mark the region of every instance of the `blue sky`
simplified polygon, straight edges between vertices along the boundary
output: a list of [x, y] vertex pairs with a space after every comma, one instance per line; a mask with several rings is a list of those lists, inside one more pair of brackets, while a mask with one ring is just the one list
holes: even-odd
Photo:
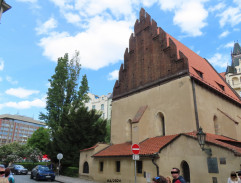
[[99, 95], [103, 95], [112, 92], [115, 81], [118, 77], [118, 70], [122, 62], [125, 49], [128, 45], [130, 35], [133, 31], [134, 24], [139, 15], [139, 11], [142, 6], [157, 23], [162, 28], [167, 32], [204, 58], [208, 59], [218, 72], [224, 72], [227, 65], [231, 62], [230, 53], [234, 42], [240, 40], [241, 36], [241, 0], [138, 0], [18, 0], [5, 0], [12, 7], [9, 11], [5, 12], [2, 16], [0, 27], [0, 114], [18, 114], [38, 119], [39, 112], [45, 112], [45, 99], [47, 90], [49, 85], [48, 80], [54, 73], [57, 59], [67, 53], [71, 56], [77, 50], [80, 54], [80, 60], [82, 67], [81, 74], [86, 74], [89, 82], [90, 92]]

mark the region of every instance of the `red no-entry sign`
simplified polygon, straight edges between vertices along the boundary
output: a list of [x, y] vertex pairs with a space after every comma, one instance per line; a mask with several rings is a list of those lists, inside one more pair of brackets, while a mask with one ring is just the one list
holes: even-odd
[[138, 144], [133, 144], [131, 148], [134, 155], [135, 154], [139, 154], [140, 150], [140, 148]]

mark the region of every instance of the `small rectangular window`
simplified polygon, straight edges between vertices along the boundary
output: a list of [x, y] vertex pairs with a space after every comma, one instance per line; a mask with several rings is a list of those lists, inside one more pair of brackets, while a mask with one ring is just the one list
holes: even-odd
[[200, 78], [201, 77], [203, 80], [203, 72], [200, 71], [194, 68], [193, 68]]
[[116, 161], [116, 172], [120, 172], [120, 161]]
[[99, 166], [100, 164], [100, 172], [103, 172], [104, 164], [104, 162], [100, 162]]
[[143, 165], [142, 167], [142, 161], [137, 161], [137, 173], [142, 173], [142, 169]]
[[101, 110], [104, 110], [104, 104], [101, 104]]
[[92, 105], [92, 109], [95, 109], [95, 105]]
[[225, 88], [223, 85], [216, 82], [219, 87], [220, 87], [224, 92]]

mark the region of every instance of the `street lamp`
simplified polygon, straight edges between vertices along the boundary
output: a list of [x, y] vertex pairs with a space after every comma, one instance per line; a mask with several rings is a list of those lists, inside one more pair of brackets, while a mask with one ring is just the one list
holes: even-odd
[[198, 141], [198, 142], [202, 150], [206, 152], [209, 156], [212, 156], [212, 152], [211, 148], [204, 148], [206, 140], [206, 134], [203, 132], [202, 128], [199, 128], [197, 134], [196, 133]]

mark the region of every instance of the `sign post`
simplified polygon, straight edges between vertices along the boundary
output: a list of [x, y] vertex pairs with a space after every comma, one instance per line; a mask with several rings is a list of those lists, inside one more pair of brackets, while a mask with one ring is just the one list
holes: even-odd
[[59, 176], [60, 166], [60, 161], [63, 157], [63, 155], [64, 154], [60, 153], [57, 155], [57, 159], [59, 160], [58, 173]]
[[139, 156], [140, 148], [138, 144], [133, 144], [131, 148], [133, 153], [133, 159], [135, 162], [135, 183], [136, 183], [136, 160], [139, 160]]

